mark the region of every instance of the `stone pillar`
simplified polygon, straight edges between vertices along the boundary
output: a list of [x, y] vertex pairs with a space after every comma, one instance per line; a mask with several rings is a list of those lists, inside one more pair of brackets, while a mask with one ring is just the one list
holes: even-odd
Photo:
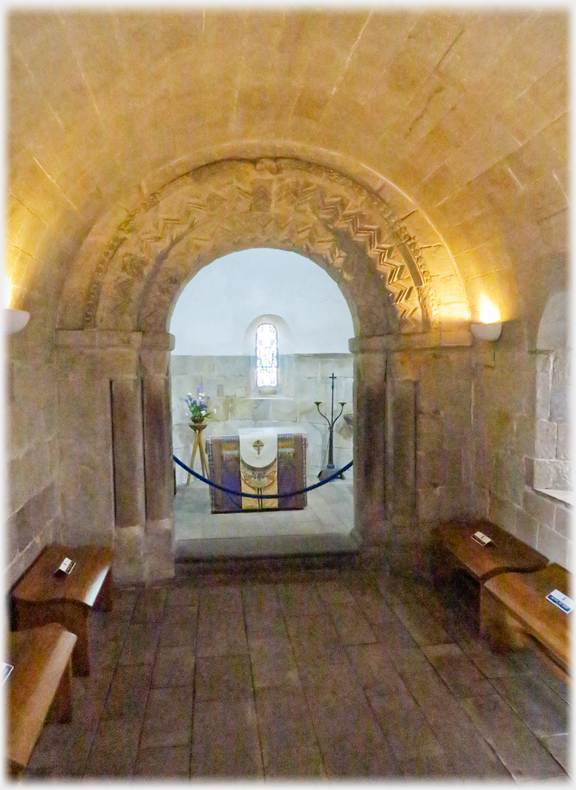
[[389, 531], [386, 515], [386, 356], [383, 336], [350, 339], [349, 347], [354, 356], [354, 411], [355, 417], [353, 458], [354, 468], [355, 533], [367, 550], [384, 540]]
[[143, 375], [143, 422], [146, 524], [145, 535], [145, 549], [147, 577], [150, 581], [172, 577], [174, 573], [175, 543], [174, 538], [173, 488], [172, 434], [170, 399], [170, 384], [169, 373], [170, 351], [174, 344], [174, 337], [168, 334], [143, 334], [140, 358]]
[[120, 582], [147, 582], [170, 577], [174, 572], [173, 486], [172, 481], [169, 352], [174, 340], [168, 333], [154, 334], [102, 330], [62, 331], [56, 332], [59, 349], [59, 404], [60, 483], [63, 506], [63, 537], [71, 546], [94, 541], [114, 548], [114, 578]]
[[114, 543], [115, 553], [115, 577], [124, 581], [141, 581], [144, 571], [144, 526], [145, 522], [142, 423], [142, 398], [140, 377], [123, 377], [111, 381], [112, 425], [112, 444], [114, 475], [115, 537]]
[[[349, 341], [349, 347], [354, 356], [354, 406], [355, 410], [354, 457], [355, 532], [361, 541], [364, 558], [384, 558], [392, 564], [402, 563], [413, 569], [421, 563], [418, 503], [417, 456], [418, 428], [417, 399], [418, 383], [421, 373], [442, 348], [465, 347], [471, 344], [469, 332], [460, 331], [448, 332], [435, 331], [425, 333], [395, 334], [355, 338]], [[455, 386], [446, 380], [447, 398]]]

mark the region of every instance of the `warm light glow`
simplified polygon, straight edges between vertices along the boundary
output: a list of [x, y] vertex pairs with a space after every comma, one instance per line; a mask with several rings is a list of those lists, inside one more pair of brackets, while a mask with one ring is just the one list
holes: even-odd
[[9, 277], [6, 273], [3, 273], [2, 278], [2, 307], [9, 308], [11, 303], [12, 295], [12, 289], [13, 287]]
[[500, 312], [496, 306], [486, 298], [482, 298], [480, 305], [479, 314], [479, 319], [481, 322], [486, 324], [499, 322], [501, 318]]

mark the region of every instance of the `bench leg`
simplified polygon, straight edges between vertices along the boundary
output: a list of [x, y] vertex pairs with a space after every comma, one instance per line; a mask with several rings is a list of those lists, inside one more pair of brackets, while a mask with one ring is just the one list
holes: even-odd
[[52, 704], [47, 716], [47, 722], [69, 723], [72, 719], [72, 674], [71, 659], [67, 664], [66, 669], [62, 677]]
[[74, 622], [66, 626], [70, 630], [77, 635], [77, 640], [72, 655], [72, 666], [73, 674], [77, 676], [88, 676], [90, 672], [89, 641], [88, 616], [88, 610], [75, 613]]
[[450, 556], [443, 554], [437, 550], [432, 554], [432, 579], [435, 589], [440, 593], [445, 591], [451, 579], [455, 569], [455, 565]]
[[520, 637], [518, 623], [510, 615], [503, 604], [493, 597], [482, 585], [480, 603], [480, 635], [487, 640], [492, 650], [497, 653], [505, 653], [512, 649], [517, 649], [524, 646]]
[[111, 611], [114, 606], [113, 581], [112, 569], [110, 569], [106, 577], [94, 604], [94, 609], [104, 611]]

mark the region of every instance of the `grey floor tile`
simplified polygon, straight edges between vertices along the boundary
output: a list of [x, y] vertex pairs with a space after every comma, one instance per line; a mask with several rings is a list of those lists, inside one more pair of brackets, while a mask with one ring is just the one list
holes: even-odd
[[402, 773], [405, 778], [456, 778], [457, 773], [426, 719], [405, 686], [397, 686], [394, 693], [385, 695], [368, 693], [368, 699], [382, 731], [402, 769]]
[[123, 666], [118, 666], [115, 673], [107, 696], [101, 718], [142, 718], [144, 713], [150, 688], [153, 668], [152, 664], [131, 664]]
[[190, 744], [185, 746], [163, 747], [143, 749], [138, 752], [137, 759], [133, 775], [135, 777], [148, 778], [185, 779], [189, 778]]
[[242, 615], [242, 603], [241, 590], [240, 586], [226, 585], [216, 587], [204, 588], [200, 590], [198, 600], [200, 609], [199, 614], [201, 620], [225, 613], [232, 615]]
[[190, 743], [192, 722], [193, 704], [193, 686], [151, 689], [148, 698], [141, 734], [140, 745], [142, 749], [157, 747], [184, 746]]
[[161, 621], [163, 616], [167, 597], [167, 592], [165, 588], [157, 587], [159, 588], [152, 588], [141, 591], [135, 605], [132, 618], [132, 622], [138, 623], [155, 622]]
[[551, 755], [499, 694], [496, 693], [477, 697], [462, 699], [461, 703], [482, 734], [511, 774], [517, 780], [538, 780], [564, 777], [565, 773], [559, 764]]
[[74, 721], [68, 724], [46, 724], [34, 749], [24, 776], [32, 779], [45, 777], [58, 778], [82, 777], [99, 724], [99, 720], [95, 719], [87, 727]]
[[495, 779], [509, 778], [509, 773], [461, 707], [456, 699], [436, 673], [419, 648], [401, 651], [390, 656], [404, 683], [422, 711], [428, 723], [458, 775], [472, 778]]
[[197, 656], [214, 656], [248, 654], [248, 645], [243, 612], [230, 614], [220, 611], [216, 611], [211, 615], [201, 610], [199, 615], [196, 648]]
[[196, 659], [195, 696], [196, 700], [206, 701], [239, 698], [252, 698], [253, 692], [250, 659], [248, 655], [227, 655], [223, 656], [200, 657]]
[[384, 737], [372, 710], [363, 694], [343, 695], [338, 692], [319, 690], [315, 687], [304, 690], [314, 728], [319, 742], [326, 771], [328, 777], [349, 778], [361, 778], [398, 777], [402, 775], [402, 769], [390, 746]]
[[338, 632], [341, 642], [346, 645], [373, 643], [378, 641], [377, 637], [354, 600], [352, 604], [346, 603], [332, 603], [329, 608], [330, 616]]
[[165, 613], [173, 607], [198, 607], [198, 590], [191, 586], [183, 586], [177, 586], [168, 589], [167, 594], [166, 606]]
[[156, 656], [152, 678], [152, 688], [192, 685], [194, 677], [195, 659], [194, 652], [186, 645], [159, 647]]
[[452, 638], [423, 606], [416, 596], [411, 598], [403, 597], [393, 594], [389, 599], [390, 605], [396, 615], [401, 621], [416, 643], [422, 646], [427, 645], [433, 645], [452, 642]]
[[194, 707], [194, 714], [190, 777], [231, 778], [264, 777], [258, 732], [256, 712], [253, 699], [226, 699], [215, 701], [197, 701]]
[[317, 583], [316, 588], [322, 600], [328, 607], [332, 604], [355, 604], [356, 602], [352, 592], [348, 589], [346, 585], [339, 581], [336, 580]]
[[289, 617], [293, 616], [300, 617], [314, 615], [321, 615], [326, 614], [326, 609], [313, 583], [299, 583], [286, 583], [277, 585], [277, 591], [284, 614]]
[[284, 686], [290, 686], [300, 688], [300, 684], [297, 667], [291, 645], [287, 637], [282, 638], [274, 637], [272, 638], [255, 638], [249, 640], [250, 654], [252, 669], [254, 689], [256, 690]]
[[179, 606], [177, 607], [167, 608], [164, 618], [160, 626], [159, 643], [160, 648], [175, 646], [186, 646], [193, 652], [195, 648], [197, 629], [197, 607], [193, 606]]
[[372, 588], [365, 590], [354, 590], [354, 595], [361, 611], [370, 625], [371, 629], [378, 641], [385, 645], [389, 651], [414, 647], [416, 643], [413, 637], [388, 604], [380, 592]]
[[265, 772], [267, 778], [292, 778], [319, 777], [324, 775], [322, 758], [309, 715], [305, 698], [302, 692], [287, 688], [270, 688], [256, 692], [256, 706]]
[[538, 738], [568, 733], [570, 714], [570, 706], [552, 690], [539, 676], [528, 674], [493, 679], [492, 683], [498, 691]]
[[523, 659], [523, 653], [512, 651], [505, 655], [497, 654], [492, 651], [485, 640], [477, 636], [472, 636], [468, 633], [460, 632], [457, 638], [457, 643], [486, 677], [491, 678], [529, 673], [530, 671]]
[[494, 688], [488, 679], [483, 675], [472, 661], [461, 649], [457, 644], [452, 643], [421, 647], [422, 651], [440, 676], [455, 695], [459, 697], [463, 697], [486, 693], [492, 693]]
[[546, 748], [564, 769], [569, 776], [573, 776], [571, 764], [570, 734], [560, 734], [546, 737], [541, 740]]
[[132, 664], [153, 664], [160, 635], [160, 625], [156, 624], [152, 627], [147, 622], [139, 622], [130, 624], [119, 658], [119, 665]]
[[140, 734], [142, 723], [139, 719], [126, 719], [122, 720], [110, 720], [101, 722], [95, 737], [86, 766], [84, 773], [84, 778], [108, 777], [125, 778], [131, 776], [136, 762]]

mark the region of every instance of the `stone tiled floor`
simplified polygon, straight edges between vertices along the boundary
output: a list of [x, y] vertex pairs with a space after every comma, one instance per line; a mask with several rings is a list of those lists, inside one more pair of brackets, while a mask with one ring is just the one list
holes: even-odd
[[46, 724], [26, 774], [27, 778], [192, 778], [343, 777], [522, 779], [566, 778], [568, 743], [568, 696], [566, 687], [524, 652], [505, 658], [494, 655], [476, 635], [474, 622], [452, 604], [438, 598], [423, 581], [361, 571], [294, 571], [256, 577], [190, 577], [183, 568], [172, 582], [145, 589], [119, 589], [113, 613], [92, 613], [91, 628], [93, 671], [89, 678], [74, 678], [74, 715], [71, 724]]
[[[207, 484], [191, 479], [190, 484], [178, 486], [174, 502], [176, 540], [256, 537], [274, 535], [348, 534], [353, 525], [353, 481], [351, 472], [347, 472], [343, 480], [337, 479], [309, 492], [307, 507], [301, 510], [257, 511], [221, 514], [211, 514], [210, 496]], [[309, 477], [308, 486], [318, 483], [316, 477]]]

